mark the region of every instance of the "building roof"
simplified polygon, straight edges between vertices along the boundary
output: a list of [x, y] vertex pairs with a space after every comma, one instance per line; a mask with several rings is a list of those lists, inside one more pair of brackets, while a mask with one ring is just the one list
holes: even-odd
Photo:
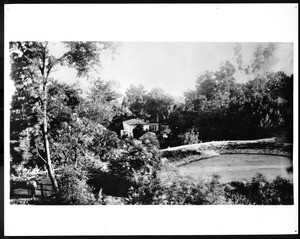
[[140, 124], [144, 125], [147, 124], [144, 120], [136, 118], [134, 119], [127, 120], [122, 122], [129, 125], [136, 125]]

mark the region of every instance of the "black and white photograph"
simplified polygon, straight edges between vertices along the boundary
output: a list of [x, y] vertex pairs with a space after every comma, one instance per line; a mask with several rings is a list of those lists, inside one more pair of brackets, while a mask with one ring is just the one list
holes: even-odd
[[[234, 213], [227, 220], [241, 221], [241, 215], [255, 223], [256, 216], [263, 220], [262, 214], [247, 216], [250, 211], [268, 212], [268, 218], [275, 218], [282, 213], [286, 219], [289, 212], [298, 206], [297, 186], [298, 174], [298, 146], [295, 122], [298, 93], [298, 55], [294, 55], [298, 47], [298, 41], [273, 38], [240, 38], [239, 34], [229, 39], [200, 37], [205, 32], [216, 31], [215, 24], [221, 24], [219, 20], [204, 28], [203, 33], [192, 24], [197, 37], [181, 38], [176, 26], [184, 32], [185, 27], [174, 22], [169, 28], [177, 37], [172, 38], [154, 34], [156, 38], [140, 37], [150, 24], [147, 19], [135, 38], [129, 33], [136, 30], [131, 20], [126, 20], [126, 34], [121, 30], [125, 24], [120, 23], [118, 35], [130, 37], [117, 37], [107, 29], [117, 32], [115, 22], [109, 23], [103, 30], [109, 36], [101, 35], [101, 24], [94, 22], [87, 30], [70, 21], [54, 28], [76, 31], [77, 37], [67, 37], [58, 33], [53, 37], [18, 37], [23, 31], [8, 30], [11, 37], [6, 38], [6, 76], [5, 81], [8, 125], [6, 129], [6, 193], [5, 204], [9, 213], [9, 234], [16, 235], [11, 232], [14, 218], [17, 224], [26, 217], [24, 213], [18, 218], [18, 210], [24, 210], [29, 214], [37, 212], [61, 227], [59, 234], [68, 230], [59, 223], [66, 216], [79, 225], [82, 219], [89, 229], [96, 224], [95, 218], [105, 214], [108, 223], [98, 230], [105, 234], [121, 234], [132, 229], [124, 227], [142, 215], [148, 223], [162, 207], [162, 216], [155, 225], [166, 218], [173, 218], [164, 229], [176, 228], [170, 234], [183, 231], [173, 216], [192, 222], [187, 228], [197, 225], [197, 218], [203, 215], [201, 222], [211, 223], [215, 220], [224, 220], [225, 214], [217, 216], [216, 212]], [[221, 5], [214, 8], [203, 8], [217, 13], [229, 10]], [[122, 15], [128, 16], [122, 8], [96, 6], [101, 10], [122, 9]], [[170, 5], [170, 19], [174, 19], [178, 9]], [[100, 32], [94, 37], [85, 37], [84, 32]], [[141, 7], [141, 12], [131, 11], [139, 17], [146, 11]], [[244, 27], [228, 26], [231, 33], [235, 27], [237, 32]], [[288, 233], [295, 222], [293, 213]], [[161, 17], [163, 12], [158, 10], [156, 16]], [[193, 215], [193, 210], [204, 214]], [[161, 20], [163, 26], [170, 20]], [[224, 225], [220, 233], [229, 228]], [[224, 37], [224, 26], [220, 31]], [[202, 231], [196, 228], [192, 233]], [[238, 228], [233, 233], [241, 233]], [[262, 229], [253, 232], [266, 232]], [[147, 9], [159, 9], [152, 6]]]
[[11, 70], [10, 75], [15, 87], [11, 108], [10, 144], [11, 148], [10, 168], [11, 204], [78, 205], [135, 204], [158, 205], [218, 205], [222, 204], [263, 205], [293, 205], [293, 162], [292, 158], [293, 134], [293, 44], [284, 43], [164, 43], [98, 42], [34, 42], [10, 42]]

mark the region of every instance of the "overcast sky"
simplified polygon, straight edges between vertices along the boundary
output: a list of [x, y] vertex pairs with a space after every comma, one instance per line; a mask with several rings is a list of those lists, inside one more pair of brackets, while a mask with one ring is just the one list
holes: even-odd
[[[163, 88], [166, 92], [176, 96], [183, 96], [183, 92], [189, 89], [193, 89], [197, 78], [201, 73], [207, 70], [217, 70], [222, 62], [227, 60], [231, 61], [233, 57], [235, 43], [145, 43], [123, 42], [114, 55], [103, 55], [101, 61], [101, 68], [99, 71], [101, 79], [106, 80], [113, 80], [119, 82], [119, 90], [122, 94], [132, 84], [137, 85], [142, 83], [148, 91], [155, 87]], [[274, 66], [274, 70], [283, 70], [288, 74], [292, 74], [293, 60], [293, 44], [276, 43], [276, 47], [275, 56], [279, 58], [278, 64]], [[65, 68], [54, 73], [55, 77], [66, 82], [71, 83], [78, 81], [74, 70]], [[244, 63], [248, 63], [253, 54], [253, 50], [257, 47], [258, 43], [242, 43]], [[238, 82], [245, 82], [248, 80], [246, 76], [240, 73], [235, 75]], [[52, 50], [58, 53], [61, 51], [59, 44], [54, 44]], [[82, 88], [88, 87], [87, 81], [80, 80]]]

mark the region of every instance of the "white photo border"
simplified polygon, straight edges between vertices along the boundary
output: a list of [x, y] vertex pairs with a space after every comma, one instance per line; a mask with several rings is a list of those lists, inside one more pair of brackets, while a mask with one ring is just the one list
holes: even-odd
[[9, 64], [8, 42], [13, 41], [64, 41], [87, 40], [91, 41], [178, 42], [285, 42], [294, 44], [294, 158], [298, 160], [298, 91], [298, 4], [95, 4], [5, 4], [5, 11], [5, 142], [5, 173], [5, 236], [66, 235], [212, 235], [269, 234], [298, 234], [298, 161], [294, 160], [294, 195], [295, 205], [285, 206], [112, 206], [51, 206], [9, 205], [9, 108], [11, 97], [9, 78]]

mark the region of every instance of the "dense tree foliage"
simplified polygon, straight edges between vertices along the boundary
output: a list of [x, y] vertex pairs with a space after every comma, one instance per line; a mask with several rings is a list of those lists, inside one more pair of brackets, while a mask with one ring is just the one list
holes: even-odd
[[[287, 141], [292, 141], [292, 119], [293, 105], [292, 101], [293, 91], [293, 75], [289, 76], [282, 72], [273, 72], [272, 67], [276, 64], [277, 60], [274, 56], [275, 48], [274, 44], [260, 45], [255, 49], [252, 59], [248, 65], [243, 64], [242, 48], [238, 43], [234, 49], [234, 64], [228, 61], [220, 65], [219, 69], [215, 71], [206, 71], [199, 76], [195, 83], [195, 89], [184, 92], [185, 100], [185, 104], [180, 107], [174, 107], [170, 113], [167, 121], [171, 129], [171, 133], [167, 143], [164, 141], [164, 147], [184, 144], [192, 131], [196, 132], [197, 138], [189, 142], [217, 140], [240, 139], [253, 139], [272, 136], [278, 132], [285, 132]], [[236, 71], [245, 72], [249, 80], [245, 83], [237, 83], [235, 77]]]
[[124, 101], [124, 105], [126, 105], [135, 117], [144, 118], [154, 122], [166, 122], [168, 118], [173, 105], [174, 105], [174, 101], [173, 97], [169, 95], [159, 88], [154, 88], [148, 93], [141, 84], [137, 87], [132, 84], [128, 90], [127, 88], [126, 95]]
[[110, 81], [105, 82], [99, 78], [93, 81], [93, 85], [90, 89], [86, 98], [80, 106], [79, 113], [80, 117], [84, 117], [88, 118], [105, 126], [109, 126], [109, 125], [113, 118], [117, 113], [121, 111], [121, 109], [118, 103], [118, 98], [120, 98], [120, 94], [116, 92], [116, 87], [114, 82]]
[[[36, 147], [36, 151], [42, 161], [46, 167], [54, 189], [57, 192], [58, 184], [55, 176], [51, 154], [51, 145], [50, 124], [49, 105], [51, 98], [49, 90], [53, 84], [52, 72], [62, 65], [66, 65], [75, 68], [78, 76], [83, 76], [89, 73], [92, 67], [99, 62], [99, 53], [104, 49], [110, 46], [112, 43], [84, 42], [65, 42], [65, 51], [59, 58], [51, 53], [48, 42], [10, 42], [11, 71], [10, 75], [15, 84], [16, 90], [15, 96], [17, 99], [13, 102], [16, 114], [23, 110], [20, 120], [24, 120], [24, 115], [29, 111], [28, 125], [24, 124], [20, 127], [26, 127], [27, 134], [31, 127], [34, 137], [32, 138], [27, 137], [27, 140], [33, 140]], [[11, 135], [18, 139], [18, 135], [22, 134], [22, 128], [20, 128]], [[22, 100], [29, 101], [24, 108], [22, 104]], [[42, 147], [43, 151], [40, 153], [38, 149]], [[13, 121], [16, 117], [12, 117]], [[20, 101], [21, 103], [15, 101]], [[59, 113], [60, 111], [55, 112]]]
[[125, 107], [128, 107], [131, 112], [137, 117], [141, 117], [145, 116], [144, 107], [145, 101], [145, 97], [146, 91], [142, 85], [136, 86], [132, 85], [131, 84], [129, 89], [127, 89], [125, 98], [123, 103]]
[[165, 93], [162, 89], [158, 88], [153, 88], [145, 97], [145, 104], [144, 108], [149, 120], [161, 122], [166, 122], [173, 104], [174, 104], [174, 99], [169, 95]]
[[258, 174], [249, 181], [245, 182], [232, 182], [224, 184], [220, 183], [217, 176], [213, 178], [210, 182], [193, 182], [187, 179], [179, 178], [168, 184], [164, 184], [158, 180], [154, 180], [149, 183], [144, 185], [131, 193], [129, 201], [130, 204], [162, 205], [220, 205], [225, 204], [230, 205], [234, 204], [253, 205], [293, 205], [293, 186], [292, 182], [286, 179], [279, 177], [269, 183], [262, 174]]

